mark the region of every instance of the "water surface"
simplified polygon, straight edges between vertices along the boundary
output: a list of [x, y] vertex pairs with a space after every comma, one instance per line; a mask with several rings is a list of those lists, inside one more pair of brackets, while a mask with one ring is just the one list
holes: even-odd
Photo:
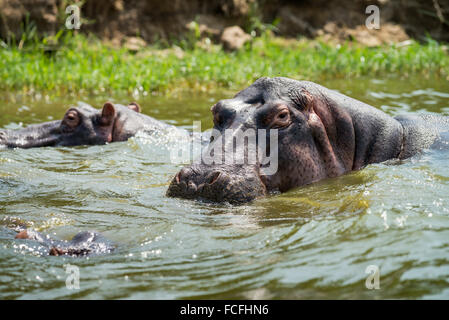
[[[168, 183], [181, 166], [167, 162], [167, 140], [138, 137], [125, 142], [91, 147], [0, 150], [0, 299], [114, 299], [121, 298], [140, 299], [205, 298], [223, 299], [242, 298], [252, 299], [359, 298], [449, 298], [449, 182], [448, 153], [427, 151], [411, 159], [371, 165], [361, 171], [268, 197], [243, 206], [216, 205], [164, 197]], [[208, 95], [193, 93], [167, 98], [150, 96], [128, 97], [93, 97], [27, 100], [19, 97], [0, 103], [0, 127], [15, 128], [38, 122], [61, 118], [66, 109], [80, 100], [98, 107], [107, 99], [122, 103], [137, 98], [145, 114], [190, 129], [193, 121], [201, 120], [203, 129], [211, 128], [210, 106], [219, 99], [232, 97], [233, 92], [224, 91]], [[449, 115], [449, 83], [443, 79], [367, 79], [326, 81], [322, 84], [375, 106], [391, 115], [414, 113], [429, 113]], [[57, 238], [69, 239], [79, 231], [95, 229], [119, 245], [113, 254], [85, 258], [43, 256], [37, 245], [25, 240], [14, 240], [14, 229], [22, 223]], [[66, 285], [65, 265], [69, 263], [80, 268], [80, 290], [69, 290]], [[366, 289], [366, 267], [376, 265], [380, 271], [380, 290]]]

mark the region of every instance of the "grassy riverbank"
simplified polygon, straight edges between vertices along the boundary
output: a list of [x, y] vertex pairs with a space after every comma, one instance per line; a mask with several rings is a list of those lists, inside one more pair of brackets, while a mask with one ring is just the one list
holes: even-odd
[[419, 74], [423, 76], [440, 76], [449, 80], [449, 56], [447, 47], [431, 40], [424, 44], [411, 41], [398, 45], [369, 48], [350, 43], [341, 45], [331, 45], [315, 40], [287, 40], [266, 36], [255, 39], [242, 50], [238, 52], [228, 53], [223, 51], [220, 46], [206, 43], [201, 44], [181, 45], [182, 49], [178, 47], [163, 49], [156, 45], [150, 46], [136, 52], [131, 52], [123, 48], [114, 48], [106, 43], [80, 35], [67, 35], [60, 41], [56, 51], [49, 52], [46, 43], [34, 42], [19, 49], [17, 45], [4, 46], [0, 51], [0, 90], [28, 93], [33, 92], [46, 92], [56, 95], [63, 95], [68, 93], [95, 94], [112, 92], [116, 93], [168, 93], [181, 89], [190, 89], [205, 90], [216, 87], [237, 88], [247, 85], [261, 76], [284, 76], [315, 81], [328, 77], [351, 78], [368, 75], [379, 77], [393, 74], [405, 77], [412, 74]]

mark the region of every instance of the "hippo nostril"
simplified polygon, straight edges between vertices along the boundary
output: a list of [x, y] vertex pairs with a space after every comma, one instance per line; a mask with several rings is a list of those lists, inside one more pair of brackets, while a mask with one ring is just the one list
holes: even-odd
[[197, 191], [197, 187], [195, 183], [193, 181], [189, 181], [188, 185], [187, 183], [188, 189], [191, 193], [192, 191], [192, 193]]
[[216, 182], [217, 181], [221, 174], [221, 172], [215, 172], [210, 176], [208, 184], [212, 184]]

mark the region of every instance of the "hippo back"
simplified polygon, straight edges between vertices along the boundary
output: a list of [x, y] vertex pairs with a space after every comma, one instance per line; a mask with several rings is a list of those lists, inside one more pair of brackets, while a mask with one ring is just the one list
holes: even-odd
[[402, 159], [408, 158], [420, 152], [421, 150], [429, 148], [434, 149], [449, 149], [449, 116], [442, 116], [425, 114], [423, 115], [406, 115], [396, 116], [395, 119], [404, 127], [403, 149], [400, 155], [401, 160]]

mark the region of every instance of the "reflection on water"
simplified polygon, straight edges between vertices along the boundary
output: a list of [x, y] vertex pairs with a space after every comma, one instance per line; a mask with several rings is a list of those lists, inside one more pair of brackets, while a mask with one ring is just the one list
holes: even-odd
[[[0, 298], [152, 298], [250, 298], [449, 298], [449, 216], [449, 184], [448, 151], [427, 152], [408, 160], [371, 165], [363, 170], [277, 195], [273, 195], [242, 206], [217, 205], [164, 197], [169, 181], [180, 167], [166, 161], [168, 146], [157, 138], [140, 136], [125, 142], [102, 146], [19, 150], [0, 150]], [[378, 107], [392, 115], [415, 112], [449, 114], [449, 84], [442, 80], [334, 80], [322, 84]], [[24, 225], [62, 239], [68, 239], [81, 230], [97, 230], [119, 245], [113, 254], [80, 259], [42, 256], [42, 248], [32, 242], [14, 240], [14, 229]], [[139, 100], [145, 113], [189, 129], [194, 120], [201, 120], [203, 129], [211, 128], [209, 108], [216, 100], [233, 96], [229, 91], [218, 95], [189, 95], [173, 98], [147, 98]], [[0, 127], [14, 127], [61, 117], [72, 101], [61, 100], [49, 103], [44, 101], [0, 104]], [[80, 290], [70, 290], [65, 286], [67, 262], [80, 268]], [[380, 290], [369, 290], [365, 288], [366, 269], [370, 264], [380, 267]], [[104, 96], [85, 100], [98, 108], [105, 101]], [[115, 101], [125, 103], [132, 99], [124, 97]]]

